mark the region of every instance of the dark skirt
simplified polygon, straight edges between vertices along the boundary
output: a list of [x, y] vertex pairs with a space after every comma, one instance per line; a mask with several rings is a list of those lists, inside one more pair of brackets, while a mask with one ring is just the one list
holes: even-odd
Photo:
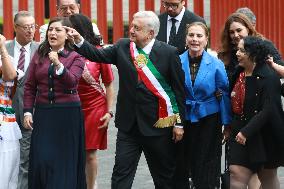
[[229, 151], [228, 160], [229, 165], [238, 165], [243, 166], [249, 169], [253, 172], [256, 172], [262, 168], [276, 168], [283, 164], [283, 159], [281, 156], [284, 148], [279, 145], [282, 143], [277, 141], [275, 136], [271, 133], [271, 129], [272, 125], [266, 125], [260, 130], [254, 133], [254, 135], [247, 139], [246, 144], [244, 145], [239, 144], [235, 139], [236, 136], [241, 129], [246, 126], [249, 120], [245, 121], [241, 120], [239, 116], [234, 116], [231, 126], [232, 126], [232, 131], [228, 143], [229, 147]]
[[220, 121], [220, 115], [216, 113], [217, 114], [210, 115], [203, 118], [197, 123], [191, 124], [189, 123], [187, 132], [188, 132], [187, 142], [189, 151], [188, 158], [190, 163], [191, 175], [194, 187], [197, 189], [212, 189], [219, 188], [220, 183], [221, 165], [222, 143], [222, 127]]
[[85, 166], [85, 154], [83, 118], [80, 105], [76, 107], [36, 107], [33, 120], [33, 128], [30, 151], [29, 184], [29, 189], [86, 189]]
[[260, 137], [261, 136], [256, 135], [258, 136], [253, 137], [253, 140], [247, 140], [245, 145], [240, 144], [235, 140], [236, 136], [242, 128], [246, 125], [247, 121], [242, 120], [235, 116], [234, 117], [231, 126], [232, 128], [229, 140], [228, 141], [229, 149], [228, 160], [228, 164], [231, 165], [239, 165], [245, 167], [249, 169], [253, 172], [257, 172], [261, 167], [266, 159], [265, 152], [264, 154], [263, 142]]

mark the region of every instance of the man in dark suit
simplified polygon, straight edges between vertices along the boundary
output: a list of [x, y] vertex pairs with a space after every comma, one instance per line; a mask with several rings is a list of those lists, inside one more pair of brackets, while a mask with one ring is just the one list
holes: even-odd
[[182, 139], [183, 133], [183, 125], [185, 97], [184, 86], [184, 76], [177, 50], [163, 42], [158, 41], [155, 38], [159, 30], [159, 20], [155, 13], [151, 11], [142, 11], [136, 13], [133, 20], [130, 31], [130, 39], [122, 39], [112, 46], [102, 49], [98, 49], [92, 46], [86, 41], [73, 29], [69, 28], [68, 34], [70, 39], [74, 41], [77, 47], [76, 51], [92, 61], [111, 63], [117, 66], [119, 75], [119, 90], [117, 100], [115, 123], [118, 129], [116, 147], [116, 152], [115, 163], [112, 176], [112, 189], [127, 189], [131, 188], [141, 153], [144, 152], [156, 189], [173, 189], [173, 175], [175, 168], [175, 143]]
[[16, 91], [14, 96], [12, 105], [14, 110], [15, 110], [17, 123], [19, 124], [22, 134], [22, 138], [20, 141], [20, 163], [18, 183], [18, 189], [28, 189], [28, 170], [29, 154], [31, 134], [31, 130], [28, 130], [23, 127], [23, 98], [24, 84], [26, 76], [25, 74], [28, 68], [31, 59], [38, 47], [38, 45], [34, 40], [33, 42], [34, 34], [36, 29], [35, 20], [31, 13], [27, 11], [19, 11], [14, 17], [14, 30], [16, 35], [14, 40], [9, 41], [5, 44], [9, 55], [13, 57], [13, 63], [18, 75], [18, 79]]
[[169, 44], [178, 48], [179, 55], [180, 54], [182, 54], [186, 49], [185, 43], [186, 33], [186, 25], [197, 21], [205, 23], [204, 19], [199, 16], [188, 10], [184, 7], [185, 3], [185, 0], [163, 0], [162, 3], [163, 7], [165, 8], [165, 12], [159, 16], [159, 18], [161, 25], [157, 38], [158, 40], [163, 41]]

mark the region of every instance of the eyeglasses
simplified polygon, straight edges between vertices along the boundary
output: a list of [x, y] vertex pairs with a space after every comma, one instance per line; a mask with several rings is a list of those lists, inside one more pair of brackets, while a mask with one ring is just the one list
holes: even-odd
[[78, 5], [76, 4], [70, 4], [68, 5], [64, 5], [58, 6], [58, 10], [61, 12], [67, 12], [68, 10], [69, 8], [71, 12], [74, 12], [77, 8], [78, 10]]
[[17, 26], [22, 28], [23, 30], [28, 31], [31, 29], [34, 30], [38, 28], [38, 25], [36, 24], [26, 25], [22, 25], [16, 24]]
[[163, 2], [163, 7], [165, 8], [169, 8], [170, 7], [174, 10], [178, 8], [180, 4], [181, 3], [173, 3]]

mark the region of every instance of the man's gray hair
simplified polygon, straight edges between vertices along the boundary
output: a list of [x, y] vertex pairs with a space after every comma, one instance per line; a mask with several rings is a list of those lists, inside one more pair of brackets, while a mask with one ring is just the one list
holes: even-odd
[[149, 29], [155, 30], [154, 31], [154, 36], [155, 38], [158, 34], [160, 26], [160, 22], [158, 17], [154, 12], [150, 11], [140, 11], [136, 13], [135, 13], [133, 17], [134, 18], [145, 18], [146, 22], [145, 24], [149, 27]]
[[[57, 0], [57, 6], [60, 6], [61, 4], [61, 0]], [[73, 1], [77, 4], [80, 4], [80, 0], [75, 0]]]
[[28, 11], [20, 11], [16, 13], [14, 17], [14, 23], [16, 24], [20, 16], [21, 17], [33, 17], [33, 15]]
[[237, 8], [236, 13], [240, 13], [245, 15], [250, 21], [253, 25], [256, 25], [256, 17], [252, 10], [247, 7], [243, 7], [238, 9]]

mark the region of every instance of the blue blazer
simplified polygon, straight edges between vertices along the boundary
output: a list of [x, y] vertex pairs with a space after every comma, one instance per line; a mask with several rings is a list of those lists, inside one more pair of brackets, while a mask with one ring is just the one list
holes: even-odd
[[[182, 66], [185, 73], [185, 80], [186, 102], [186, 120], [193, 122], [198, 122], [200, 118], [202, 118], [215, 113], [220, 112], [222, 124], [226, 125], [231, 122], [231, 107], [229, 93], [229, 83], [223, 62], [204, 51], [202, 57], [201, 63], [193, 86], [191, 81], [190, 68], [189, 69], [190, 64], [188, 56], [188, 51], [187, 51], [180, 55]], [[221, 100], [218, 100], [215, 95], [215, 93], [218, 89], [222, 91], [222, 95]]]

